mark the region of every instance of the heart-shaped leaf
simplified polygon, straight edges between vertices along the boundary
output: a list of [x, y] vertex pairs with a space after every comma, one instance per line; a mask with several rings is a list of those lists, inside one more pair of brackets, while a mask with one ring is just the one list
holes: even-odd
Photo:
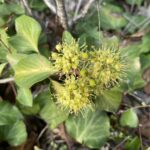
[[51, 63], [43, 56], [38, 54], [32, 54], [20, 60], [15, 67], [15, 80], [17, 84], [21, 87], [30, 87], [34, 84], [45, 79], [49, 76], [55, 72], [53, 68], [52, 67]]
[[138, 125], [138, 119], [137, 115], [133, 109], [128, 109], [127, 111], [123, 112], [123, 114], [121, 116], [120, 120], [120, 124], [123, 126], [127, 126], [132, 128], [136, 128]]
[[77, 141], [91, 148], [99, 148], [105, 143], [107, 138], [108, 138], [109, 134], [109, 130], [110, 126], [108, 117], [107, 117], [106, 113], [98, 111], [93, 112], [95, 111], [87, 110], [89, 111], [84, 112], [84, 116], [81, 115], [81, 114], [77, 116], [70, 116], [68, 120], [66, 122], [66, 127], [67, 131], [71, 137], [75, 139]]
[[96, 107], [101, 110], [107, 110], [105, 111], [115, 112], [118, 108], [122, 99], [122, 95], [123, 93], [119, 88], [119, 87], [117, 88], [112, 88], [114, 89], [104, 91], [103, 94], [99, 95], [96, 100]]
[[19, 103], [25, 106], [30, 106], [31, 107], [33, 102], [32, 98], [32, 94], [30, 89], [28, 88], [19, 88], [17, 92], [17, 99]]
[[23, 117], [19, 110], [18, 111], [17, 107], [9, 103], [3, 101], [1, 102], [0, 103], [0, 126], [3, 125], [11, 124], [17, 121], [18, 120], [22, 119]]
[[[39, 23], [37, 21], [30, 17], [25, 15], [24, 15], [20, 16], [20, 17], [16, 19], [15, 23], [17, 34], [17, 36], [19, 36], [21, 41], [20, 42], [23, 44], [23, 43], [27, 45], [20, 45], [23, 47], [24, 46], [25, 48], [25, 46], [31, 49], [27, 49], [31, 51], [32, 50], [38, 52], [38, 42], [41, 31], [41, 27]], [[17, 38], [17, 41], [19, 45], [19, 39], [19, 38]]]
[[0, 126], [0, 139], [3, 140], [7, 141], [11, 146], [17, 146], [23, 143], [23, 141], [24, 143], [27, 137], [27, 134], [25, 125], [23, 121], [17, 121], [16, 123], [8, 125], [2, 126]]

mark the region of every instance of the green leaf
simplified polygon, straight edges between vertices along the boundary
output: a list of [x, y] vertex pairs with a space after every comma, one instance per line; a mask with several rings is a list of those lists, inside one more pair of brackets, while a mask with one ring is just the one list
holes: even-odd
[[130, 109], [126, 110], [126, 111], [122, 113], [120, 120], [120, 124], [123, 126], [127, 126], [132, 128], [136, 128], [138, 125], [138, 119], [137, 115], [133, 109]]
[[148, 54], [144, 54], [140, 56], [140, 60], [141, 64], [142, 72], [146, 71], [144, 70], [150, 67], [150, 55]]
[[41, 106], [40, 116], [49, 124], [51, 128], [55, 128], [56, 127], [65, 120], [67, 119], [68, 115], [67, 113], [62, 110], [57, 106], [53, 100], [53, 96], [52, 98], [50, 91], [48, 91], [41, 93], [35, 100], [36, 102], [39, 101]]
[[36, 10], [37, 11], [42, 11], [47, 8], [47, 7], [43, 1], [31, 0], [29, 2], [31, 8]]
[[7, 63], [3, 63], [1, 64], [0, 65], [0, 77], [3, 70]]
[[4, 3], [4, 0], [0, 0], [0, 3]]
[[131, 92], [135, 90], [136, 89], [142, 88], [145, 84], [145, 82], [142, 77], [142, 70], [141, 66], [140, 57], [139, 58], [140, 52], [139, 46], [137, 43], [137, 46], [135, 45], [130, 46], [126, 48], [122, 49], [121, 50], [122, 53], [127, 53], [125, 54], [126, 58], [125, 56], [126, 62], [125, 60], [126, 66], [125, 71], [126, 77], [124, 78], [122, 84], [121, 82], [121, 87], [124, 91], [129, 92]]
[[66, 129], [69, 135], [76, 140], [76, 141], [81, 143], [91, 148], [99, 148], [104, 144], [105, 144], [107, 137], [108, 139], [109, 133], [109, 127], [110, 129], [109, 119], [106, 114], [106, 113], [98, 111], [93, 112], [95, 111], [87, 110], [89, 111], [84, 112], [84, 116], [83, 116], [80, 114], [77, 115], [79, 116], [70, 116], [66, 122]]
[[8, 53], [10, 54], [7, 54], [7, 60], [13, 69], [15, 69], [15, 67], [20, 60], [28, 56], [25, 54], [14, 53], [12, 54]]
[[5, 47], [9, 47], [8, 38], [8, 37], [5, 30], [4, 29], [0, 29], [0, 61], [5, 61], [6, 60], [6, 56], [8, 52], [8, 49]]
[[16, 123], [8, 125], [2, 126], [0, 126], [0, 139], [3, 140], [7, 141], [11, 146], [16, 146], [20, 145], [24, 142], [26, 141], [27, 135], [26, 129], [25, 125], [23, 121], [17, 121]]
[[22, 119], [23, 117], [20, 112], [17, 108], [17, 107], [9, 103], [3, 101], [1, 102], [0, 103], [0, 119], [1, 117], [0, 122], [0, 126], [3, 125], [11, 124], [17, 121], [18, 120]]
[[104, 110], [112, 112], [118, 111], [117, 110], [121, 102], [123, 93], [119, 88], [119, 87], [117, 88], [112, 88], [114, 89], [104, 91], [104, 93], [103, 94], [98, 96], [96, 100], [96, 107], [101, 110]]
[[127, 21], [123, 16], [123, 11], [119, 6], [110, 4], [104, 3], [104, 6], [103, 4], [100, 10], [100, 23], [102, 28], [107, 30], [112, 29], [119, 29], [127, 25]]
[[21, 104], [25, 106], [30, 106], [31, 107], [33, 103], [31, 90], [28, 88], [19, 88], [17, 91], [17, 101]]
[[131, 5], [139, 5], [140, 6], [142, 4], [143, 0], [126, 0], [127, 3]]
[[6, 22], [4, 18], [1, 17], [0, 20], [0, 27], [4, 26]]
[[22, 16], [16, 19], [15, 23], [17, 34], [18, 35], [23, 38], [20, 40], [24, 40], [24, 43], [28, 43], [28, 45], [26, 45], [32, 49], [29, 49], [37, 52], [38, 52], [38, 40], [41, 32], [41, 28], [40, 24], [37, 21], [30, 17], [25, 15], [22, 15]]
[[125, 147], [126, 150], [139, 150], [140, 148], [141, 143], [139, 138], [137, 136], [131, 139], [131, 140], [126, 142]]
[[140, 48], [141, 52], [145, 53], [150, 51], [150, 43], [149, 45], [150, 41], [150, 32], [148, 33], [142, 37], [142, 45], [141, 43]]
[[21, 7], [22, 6], [16, 3], [12, 3], [8, 5], [8, 8], [11, 13], [16, 13], [14, 14], [20, 15], [25, 13], [25, 10]]
[[[40, 110], [40, 107], [38, 103], [33, 103], [32, 107], [24, 106], [25, 105], [20, 105], [18, 106], [21, 112], [25, 115], [35, 115], [39, 114]], [[33, 100], [33, 102], [34, 102], [34, 101]]]
[[5, 16], [10, 15], [11, 12], [10, 11], [7, 4], [3, 3], [4, 4], [0, 4], [0, 14], [1, 16]]
[[135, 32], [143, 26], [146, 18], [145, 16], [137, 14], [134, 15], [127, 12], [127, 13], [124, 14], [125, 17], [128, 18], [129, 22], [127, 26], [126, 25], [125, 30], [129, 32], [130, 33], [134, 33]]
[[15, 35], [15, 36], [10, 37], [9, 42], [15, 50], [19, 53], [28, 53], [32, 51], [33, 51], [33, 45], [32, 45], [26, 40], [23, 39], [25, 38], [19, 35]]
[[16, 64], [15, 69], [15, 80], [17, 84], [21, 87], [30, 87], [36, 83], [45, 79], [49, 76], [55, 72], [51, 64], [44, 56], [36, 54], [32, 54], [22, 59]]
[[70, 32], [66, 31], [63, 32], [62, 41], [67, 43], [68, 43], [68, 44], [74, 41], [74, 39]]
[[6, 3], [0, 4], [0, 15], [3, 16], [8, 16], [12, 14], [12, 13], [15, 14], [19, 15], [25, 13], [24, 9], [20, 6], [22, 5], [18, 5], [18, 4], [14, 2], [12, 3], [7, 3], [9, 4]]

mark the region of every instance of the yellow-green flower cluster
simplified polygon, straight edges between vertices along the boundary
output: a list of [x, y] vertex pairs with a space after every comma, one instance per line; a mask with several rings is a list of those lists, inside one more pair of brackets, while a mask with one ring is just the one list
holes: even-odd
[[86, 107], [90, 104], [90, 100], [88, 99], [90, 99], [89, 90], [85, 83], [80, 80], [76, 79], [77, 78], [73, 75], [69, 76], [65, 79], [64, 88], [62, 92], [61, 90], [58, 94], [57, 92], [58, 102], [58, 103], [65, 108], [70, 110], [70, 112], [76, 113], [80, 111], [82, 109]]
[[119, 50], [115, 50], [108, 48], [93, 49], [88, 51], [84, 49], [84, 50], [80, 48], [78, 43], [75, 41], [70, 42], [72, 43], [67, 43], [57, 44], [56, 48], [58, 52], [52, 54], [52, 59], [54, 60], [54, 64], [57, 70], [65, 75], [64, 86], [63, 84], [64, 90], [57, 93], [57, 95], [58, 103], [63, 107], [70, 110], [70, 112], [72, 112], [76, 113], [85, 108], [92, 103], [92, 95], [96, 95], [100, 94], [106, 89], [110, 88], [118, 83], [118, 82], [121, 78], [122, 74], [123, 69], [124, 71], [124, 66], [122, 62], [122, 58]]
[[100, 93], [107, 88], [109, 88], [113, 86], [121, 79], [122, 73], [124, 69], [124, 64], [123, 64], [121, 56], [119, 50], [116, 50], [104, 48], [103, 49], [95, 50], [91, 52], [90, 65], [88, 69], [87, 69], [89, 73], [88, 73], [95, 82], [96, 86], [94, 91], [95, 91], [96, 94], [98, 94]]
[[68, 73], [73, 69], [77, 69], [77, 68], [79, 64], [79, 53], [80, 49], [78, 44], [75, 40], [73, 41], [69, 44], [65, 42], [63, 44], [59, 44], [56, 46], [56, 50], [59, 52], [55, 53], [52, 53], [52, 59], [55, 60], [55, 65], [56, 69], [62, 71], [64, 73]]

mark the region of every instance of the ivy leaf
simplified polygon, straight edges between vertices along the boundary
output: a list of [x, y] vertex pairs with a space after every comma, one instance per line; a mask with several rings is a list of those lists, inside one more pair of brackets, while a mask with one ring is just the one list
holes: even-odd
[[17, 101], [21, 104], [25, 106], [27, 106], [31, 107], [33, 103], [31, 90], [28, 88], [19, 88], [17, 91]]
[[146, 71], [144, 70], [150, 67], [150, 55], [148, 54], [144, 54], [140, 56], [140, 60], [141, 64], [142, 72]]
[[70, 32], [66, 31], [64, 31], [63, 34], [62, 38], [63, 42], [65, 42], [69, 44], [74, 41], [74, 39]]
[[5, 16], [10, 15], [11, 12], [10, 11], [8, 7], [6, 6], [9, 6], [5, 3], [1, 3], [3, 4], [0, 4], [0, 14], [1, 16]]
[[55, 99], [52, 96], [50, 91], [46, 91], [37, 96], [37, 98], [35, 100], [37, 104], [37, 100], [40, 103], [41, 109], [39, 113], [42, 118], [49, 124], [51, 128], [55, 128], [56, 127], [65, 120], [67, 119], [68, 115], [66, 112], [62, 110], [57, 106], [53, 100]]
[[140, 59], [139, 57], [134, 57], [136, 58], [132, 58], [132, 61], [130, 57], [130, 64], [128, 66], [128, 70], [126, 72], [127, 76], [126, 74], [126, 78], [121, 85], [121, 88], [129, 92], [131, 92], [136, 89], [143, 87], [145, 84], [145, 82], [142, 77], [142, 73]]
[[8, 48], [7, 50], [6, 46], [9, 47], [8, 41], [8, 37], [5, 30], [4, 29], [0, 29], [0, 61], [4, 62], [5, 60], [6, 62], [6, 56], [8, 52]]
[[121, 52], [124, 57], [125, 54], [126, 64], [126, 69], [125, 74], [126, 72], [126, 77], [124, 78], [122, 84], [121, 82], [121, 87], [124, 91], [128, 92], [132, 92], [133, 91], [136, 89], [142, 88], [145, 84], [145, 82], [142, 77], [142, 70], [141, 66], [140, 57], [139, 57], [141, 53], [140, 47], [139, 43], [135, 44], [137, 45], [133, 44], [121, 49]]
[[126, 0], [127, 3], [131, 5], [139, 5], [140, 6], [143, 1], [144, 0]]
[[127, 22], [127, 21], [123, 16], [123, 10], [118, 6], [110, 4], [104, 3], [105, 4], [101, 7], [100, 12], [100, 18], [101, 26], [102, 28], [107, 30], [112, 29], [119, 29], [125, 26], [126, 26]]
[[110, 90], [105, 90], [104, 93], [97, 97], [96, 102], [96, 107], [101, 110], [104, 110], [112, 112], [118, 111], [117, 110], [120, 104], [122, 99], [122, 95], [123, 93], [119, 88], [118, 86], [118, 88], [114, 88]]
[[0, 139], [3, 140], [7, 141], [11, 146], [16, 146], [21, 145], [24, 141], [25, 143], [26, 137], [27, 139], [27, 134], [25, 125], [23, 121], [17, 121], [16, 123], [8, 125], [2, 126], [0, 126]]
[[[29, 44], [25, 46], [30, 47], [29, 51], [30, 50], [32, 50], [38, 52], [38, 42], [41, 31], [41, 27], [39, 23], [37, 21], [30, 17], [25, 15], [23, 15], [21, 16], [20, 17], [16, 19], [15, 24], [16, 29], [17, 33], [17, 35], [21, 37], [20, 42], [23, 40], [24, 40], [24, 43]], [[19, 39], [18, 40], [19, 42]]]
[[126, 142], [125, 145], [125, 149], [130, 150], [134, 150], [132, 149], [136, 150], [139, 150], [140, 148], [141, 143], [139, 137], [137, 136], [131, 139], [131, 140]]
[[133, 109], [128, 109], [128, 110], [122, 113], [120, 120], [120, 124], [123, 126], [127, 126], [132, 128], [136, 128], [138, 125], [138, 119], [137, 115]]
[[15, 80], [17, 84], [21, 87], [30, 87], [36, 83], [45, 79], [49, 76], [55, 72], [51, 64], [44, 56], [36, 54], [32, 54], [22, 59], [16, 64], [15, 69]]
[[22, 6], [16, 3], [12, 3], [8, 5], [7, 5], [9, 10], [10, 10], [11, 13], [16, 13], [14, 14], [20, 15], [25, 13], [25, 10], [21, 7]]
[[25, 54], [15, 53], [9, 54], [11, 53], [7, 54], [6, 58], [7, 56], [7, 60], [13, 69], [15, 69], [15, 67], [20, 60], [28, 56]]
[[104, 144], [105, 144], [107, 137], [108, 139], [110, 126], [109, 121], [109, 119], [105, 112], [95, 111], [96, 112], [89, 110], [85, 112], [83, 117], [80, 113], [78, 116], [70, 116], [66, 122], [66, 128], [69, 135], [77, 141], [91, 148], [99, 148]]
[[141, 43], [140, 48], [141, 52], [145, 53], [150, 51], [150, 44], [149, 46], [150, 40], [150, 32], [148, 33], [142, 37], [142, 45]]
[[18, 120], [22, 119], [23, 117], [20, 112], [17, 108], [17, 107], [9, 103], [3, 101], [1, 102], [0, 103], [0, 119], [1, 117], [0, 122], [0, 126], [3, 125], [11, 124], [17, 121]]

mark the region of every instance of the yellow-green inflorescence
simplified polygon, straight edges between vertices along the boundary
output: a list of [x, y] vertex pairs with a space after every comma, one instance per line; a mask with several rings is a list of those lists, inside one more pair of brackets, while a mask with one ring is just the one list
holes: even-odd
[[52, 60], [54, 61], [54, 65], [58, 72], [61, 72], [61, 74], [65, 75], [64, 84], [63, 83], [64, 90], [56, 94], [57, 100], [61, 107], [71, 110], [70, 111], [70, 112], [77, 113], [92, 104], [92, 97], [100, 94], [105, 90], [109, 88], [110, 88], [118, 83], [122, 77], [122, 73], [124, 69], [124, 65], [122, 57], [118, 48], [115, 50], [111, 48], [107, 48], [103, 47], [98, 49], [94, 48], [93, 49], [88, 51], [86, 47], [87, 46], [84, 46], [80, 47], [78, 43], [75, 40], [70, 43], [64, 42], [61, 44], [56, 45], [56, 48], [57, 52], [53, 52], [52, 55]]

